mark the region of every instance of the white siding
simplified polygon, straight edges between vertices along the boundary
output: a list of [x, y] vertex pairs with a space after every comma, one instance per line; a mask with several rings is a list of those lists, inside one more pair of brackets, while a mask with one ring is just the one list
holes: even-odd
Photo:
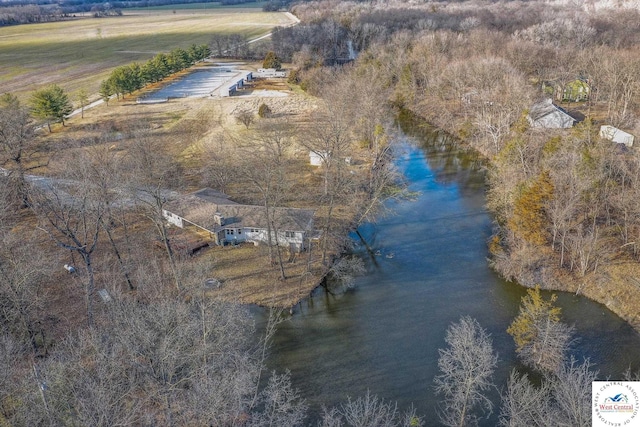
[[310, 151], [309, 154], [310, 164], [313, 166], [322, 166], [323, 162], [328, 158], [330, 154], [328, 152], [322, 151]]
[[[290, 247], [292, 244], [298, 250], [304, 249], [304, 233], [301, 232], [278, 231], [277, 240], [280, 246]], [[250, 241], [268, 244], [267, 230], [263, 229], [245, 228], [243, 231], [245, 236], [243, 241]], [[272, 243], [276, 243], [276, 237], [275, 233], [272, 233]]]
[[177, 226], [181, 228], [183, 228], [184, 227], [183, 220], [181, 217], [170, 212], [165, 210], [162, 211], [164, 217], [169, 223]]
[[629, 147], [633, 146], [634, 141], [634, 137], [633, 135], [616, 128], [610, 125], [603, 125], [600, 129], [600, 134], [601, 138], [609, 140], [614, 142], [623, 144]]

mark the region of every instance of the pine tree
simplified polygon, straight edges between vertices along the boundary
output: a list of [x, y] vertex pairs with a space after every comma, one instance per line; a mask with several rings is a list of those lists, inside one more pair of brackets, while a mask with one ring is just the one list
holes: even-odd
[[269, 51], [266, 55], [264, 60], [263, 63], [263, 68], [272, 68], [278, 70], [281, 68], [281, 61], [273, 51]]
[[49, 131], [51, 132], [50, 122], [60, 121], [64, 125], [65, 116], [69, 115], [73, 110], [72, 105], [67, 95], [62, 88], [54, 84], [44, 89], [39, 90], [33, 93], [31, 99], [31, 110], [33, 115], [46, 121]]

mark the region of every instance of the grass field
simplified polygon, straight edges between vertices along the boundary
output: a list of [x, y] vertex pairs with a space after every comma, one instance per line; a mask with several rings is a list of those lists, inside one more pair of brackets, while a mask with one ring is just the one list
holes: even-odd
[[159, 10], [177, 10], [200, 9], [198, 10], [207, 9], [249, 9], [253, 10], [260, 9], [260, 11], [265, 3], [256, 1], [251, 3], [242, 3], [235, 5], [223, 5], [219, 2], [209, 2], [195, 3], [181, 4], [157, 6], [142, 8], [135, 8], [127, 9], [127, 11], [131, 11], [136, 10], [136, 11]]
[[135, 62], [144, 62], [159, 52], [167, 52], [176, 47], [185, 48], [192, 44], [208, 44], [214, 33], [240, 33], [249, 39], [268, 33], [274, 26], [289, 25], [290, 21], [284, 13], [260, 11], [256, 9], [217, 8], [213, 9], [186, 9], [125, 11], [125, 16], [104, 18], [82, 17], [73, 20], [53, 23], [33, 24], [0, 28], [0, 93], [11, 92], [24, 99], [33, 91], [53, 83], [61, 85], [70, 95], [83, 88], [96, 99], [100, 82], [106, 78], [114, 67]]

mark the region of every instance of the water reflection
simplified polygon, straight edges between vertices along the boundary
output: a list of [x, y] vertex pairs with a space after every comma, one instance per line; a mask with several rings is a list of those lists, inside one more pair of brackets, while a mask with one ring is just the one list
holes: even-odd
[[[438, 348], [443, 347], [446, 327], [464, 315], [475, 317], [491, 334], [501, 362], [494, 378], [499, 387], [504, 385], [510, 369], [518, 366], [511, 337], [506, 334], [506, 329], [516, 314], [524, 289], [517, 285], [503, 281], [487, 265], [486, 242], [490, 235], [491, 219], [484, 207], [484, 166], [476, 157], [459, 151], [445, 135], [405, 126], [399, 135], [398, 168], [406, 175], [411, 190], [420, 195], [413, 201], [390, 202], [394, 215], [383, 217], [375, 224], [365, 224], [358, 230], [371, 248], [371, 253], [356, 240], [355, 253], [364, 259], [368, 274], [357, 279], [355, 289], [337, 297], [319, 290], [301, 306], [293, 317], [280, 326], [269, 362], [271, 369], [291, 371], [293, 381], [310, 405], [313, 414], [317, 415], [323, 406], [331, 406], [370, 391], [387, 400], [397, 401], [403, 410], [412, 404], [429, 420], [435, 420], [435, 399], [432, 386], [437, 370]], [[630, 365], [640, 369], [640, 338], [631, 328], [600, 305], [574, 295], [562, 295], [559, 300], [568, 323], [576, 324], [580, 339], [574, 353], [592, 359], [604, 376], [616, 376]], [[495, 415], [485, 422], [489, 426], [497, 424]], [[496, 390], [493, 397], [497, 405], [500, 397]]]

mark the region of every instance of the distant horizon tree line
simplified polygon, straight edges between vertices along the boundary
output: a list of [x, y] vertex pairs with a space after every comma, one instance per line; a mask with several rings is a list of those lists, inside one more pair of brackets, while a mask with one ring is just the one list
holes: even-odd
[[[94, 0], [76, 0], [54, 4], [47, 0], [4, 0], [0, 5], [0, 27], [45, 22], [61, 21], [75, 18], [75, 14], [92, 12], [95, 18], [122, 15], [122, 9], [133, 8], [139, 8], [200, 3], [217, 3], [223, 5], [231, 5], [255, 2], [256, 0], [145, 0], [114, 1]], [[279, 5], [286, 2], [277, 2]]]

